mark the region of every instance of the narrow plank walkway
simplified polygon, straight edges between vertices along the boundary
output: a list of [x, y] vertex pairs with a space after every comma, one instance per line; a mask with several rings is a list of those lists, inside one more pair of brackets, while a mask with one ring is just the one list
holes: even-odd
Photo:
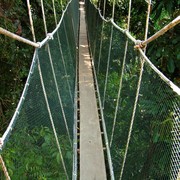
[[87, 37], [85, 20], [84, 3], [80, 1], [80, 24], [79, 47], [79, 83], [80, 105], [80, 180], [107, 180], [106, 175], [104, 158], [102, 142], [101, 135], [99, 120], [98, 114], [97, 105], [95, 94], [95, 90], [93, 80], [93, 76], [88, 46]]

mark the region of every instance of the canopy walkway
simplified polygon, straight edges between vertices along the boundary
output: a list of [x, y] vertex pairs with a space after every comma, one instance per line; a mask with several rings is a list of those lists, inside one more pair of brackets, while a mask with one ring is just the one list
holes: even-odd
[[[63, 10], [61, 20], [57, 23], [55, 2], [52, 0], [56, 28], [49, 34], [47, 29], [45, 12], [42, 0], [41, 1], [42, 13], [46, 38], [41, 42], [36, 42], [31, 11], [29, 13], [33, 38], [33, 42], [0, 28], [0, 33], [35, 47], [34, 55], [28, 77], [20, 100], [10, 123], [0, 140], [0, 179], [79, 179], [84, 180], [127, 179], [165, 179], [179, 180], [180, 174], [180, 89], [174, 84], [156, 68], [145, 54], [147, 44], [160, 36], [180, 22], [180, 16], [150, 38], [147, 38], [151, 1], [147, 1], [147, 18], [145, 36], [143, 41], [136, 40], [129, 31], [131, 14], [131, 0], [129, 2], [129, 10], [127, 28], [123, 29], [117, 25], [114, 19], [115, 9], [115, 1], [113, 2], [112, 17], [109, 19], [105, 17], [106, 12], [106, 0], [103, 5], [103, 13], [100, 7], [102, 2], [96, 3], [71, 0]], [[28, 7], [30, 7], [29, 1], [27, 1]]]
[[95, 89], [93, 81], [93, 75], [91, 62], [91, 58], [89, 52], [87, 37], [85, 19], [84, 9], [83, 2], [81, 2], [80, 12], [80, 23], [79, 46], [79, 90], [80, 112], [80, 179], [85, 179], [89, 180], [93, 179], [104, 180], [106, 179], [105, 166], [102, 141], [101, 134], [98, 111], [95, 94]]

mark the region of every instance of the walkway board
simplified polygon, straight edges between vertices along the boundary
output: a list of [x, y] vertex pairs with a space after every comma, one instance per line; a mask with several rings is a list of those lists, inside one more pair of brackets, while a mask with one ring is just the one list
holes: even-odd
[[79, 84], [80, 106], [80, 180], [106, 180], [106, 175], [104, 157], [100, 127], [98, 113], [97, 104], [95, 94], [95, 90], [94, 86], [92, 69], [91, 65], [91, 61], [89, 53], [87, 38], [85, 19], [83, 4], [81, 1], [80, 16], [80, 24], [79, 47]]

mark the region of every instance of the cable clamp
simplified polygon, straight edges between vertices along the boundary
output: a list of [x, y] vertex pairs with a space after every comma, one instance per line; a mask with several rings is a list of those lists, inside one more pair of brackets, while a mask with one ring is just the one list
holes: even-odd
[[46, 35], [50, 38], [48, 39], [52, 39], [53, 41], [54, 38], [52, 33], [49, 33]]
[[38, 45], [39, 43], [39, 47], [37, 48], [41, 48], [43, 44], [41, 42], [37, 42]]
[[144, 46], [143, 41], [139, 40], [136, 40], [136, 42], [134, 48], [136, 49], [141, 48], [141, 49], [145, 48], [145, 44]]

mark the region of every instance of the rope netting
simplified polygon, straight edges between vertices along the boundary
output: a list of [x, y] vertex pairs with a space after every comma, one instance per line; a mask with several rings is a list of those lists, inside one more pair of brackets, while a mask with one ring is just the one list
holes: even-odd
[[[99, 95], [99, 104], [101, 111], [102, 119], [106, 127], [105, 133], [107, 157], [109, 164], [109, 178], [114, 179], [178, 179], [178, 174], [180, 170], [180, 139], [179, 135], [180, 127], [180, 89], [168, 79], [154, 66], [141, 49], [135, 49], [134, 46], [138, 41], [129, 33], [131, 1], [129, 3], [129, 12], [127, 29], [123, 29], [116, 24], [113, 17], [115, 0], [112, 6], [112, 12], [109, 19], [106, 16], [106, 1], [101, 1], [97, 6], [95, 1], [94, 6], [90, 1], [86, 1], [87, 20], [90, 46], [93, 60], [95, 76], [97, 83]], [[151, 1], [147, 1], [147, 18], [146, 23], [145, 38], [144, 42], [146, 42], [148, 29], [148, 25]], [[138, 48], [143, 46], [138, 45]]]
[[[37, 45], [43, 47], [36, 48], [26, 84], [20, 100], [14, 115], [7, 129], [0, 140], [1, 159], [0, 176], [2, 180], [10, 177], [14, 179], [71, 179], [76, 177], [77, 173], [76, 163], [77, 159], [76, 154], [77, 150], [76, 117], [76, 89], [76, 52], [78, 33], [78, 24], [79, 20], [78, 9], [78, 1], [73, 1], [68, 3], [66, 8], [62, 11], [62, 17], [57, 25], [56, 10], [53, 5], [56, 28], [52, 33], [48, 34], [46, 24], [45, 14], [43, 15], [45, 31], [47, 36], [41, 43], [34, 43]], [[33, 38], [35, 42], [35, 35], [33, 32]], [[41, 1], [41, 7], [43, 7], [43, 1]], [[46, 10], [42, 8], [42, 13]], [[33, 25], [31, 22], [32, 28], [33, 30]]]

